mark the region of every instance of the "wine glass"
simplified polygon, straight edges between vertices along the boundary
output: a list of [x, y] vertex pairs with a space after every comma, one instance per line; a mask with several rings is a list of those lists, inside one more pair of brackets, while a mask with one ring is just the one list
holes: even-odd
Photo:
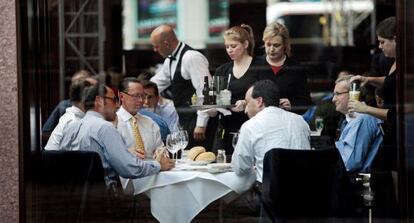
[[174, 158], [176, 153], [179, 149], [179, 141], [176, 133], [170, 133], [172, 134], [168, 134], [166, 140], [166, 146], [168, 151], [172, 154], [174, 160]]
[[189, 140], [188, 134], [186, 130], [180, 130], [178, 131], [180, 146], [181, 151], [182, 149], [181, 154], [181, 160], [183, 160], [184, 156], [184, 150], [188, 144]]
[[315, 128], [318, 134], [320, 135], [324, 127], [324, 122], [322, 117], [318, 116], [316, 117], [315, 118]]
[[237, 132], [235, 132], [230, 134], [233, 134], [232, 141], [232, 145], [234, 149], [236, 147], [239, 135], [239, 133]]

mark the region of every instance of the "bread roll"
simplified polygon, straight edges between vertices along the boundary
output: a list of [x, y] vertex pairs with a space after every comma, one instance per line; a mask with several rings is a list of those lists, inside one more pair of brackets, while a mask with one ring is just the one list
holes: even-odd
[[211, 161], [211, 162], [215, 160], [216, 158], [215, 154], [211, 152], [204, 152], [200, 154], [195, 158], [195, 161]]
[[196, 146], [194, 147], [188, 151], [187, 156], [187, 158], [193, 161], [195, 160], [198, 155], [206, 151], [204, 147], [200, 146]]

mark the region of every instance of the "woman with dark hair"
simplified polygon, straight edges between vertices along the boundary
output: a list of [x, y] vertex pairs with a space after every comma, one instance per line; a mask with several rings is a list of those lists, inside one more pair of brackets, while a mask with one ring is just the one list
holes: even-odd
[[[372, 85], [377, 88], [382, 88], [383, 93], [384, 97], [384, 108], [377, 108], [369, 106], [360, 102], [351, 100], [349, 104], [350, 111], [355, 111], [357, 112], [370, 114], [381, 119], [385, 121], [394, 122], [396, 121], [395, 105], [396, 103], [396, 62], [394, 62], [389, 71], [388, 75], [380, 77], [374, 77], [364, 76], [358, 75], [352, 78], [351, 81], [360, 81], [362, 85], [368, 84]], [[389, 17], [378, 24], [376, 32], [379, 43], [379, 48], [383, 51], [385, 56], [393, 58], [397, 57], [396, 56], [396, 40], [395, 42], [396, 34], [396, 22], [395, 17]]]
[[[376, 204], [378, 212], [386, 216], [396, 216], [398, 212], [393, 179], [390, 171], [397, 170], [397, 142], [396, 119], [396, 64], [395, 60], [387, 75], [382, 77], [355, 76], [350, 81], [360, 81], [362, 85], [369, 84], [381, 90], [383, 102], [382, 108], [373, 107], [355, 100], [350, 100], [348, 105], [349, 111], [369, 114], [384, 120], [383, 128], [384, 134], [384, 139], [372, 166], [372, 175], [371, 180], [373, 189], [376, 193]], [[378, 24], [376, 32], [379, 43], [379, 47], [383, 52], [386, 57], [396, 58], [396, 17], [389, 17]]]

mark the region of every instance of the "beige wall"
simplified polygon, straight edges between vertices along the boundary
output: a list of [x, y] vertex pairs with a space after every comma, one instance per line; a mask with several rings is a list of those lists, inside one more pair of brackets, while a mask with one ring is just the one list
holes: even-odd
[[18, 163], [19, 159], [18, 155], [18, 102], [17, 69], [17, 51], [16, 16], [16, 12], [15, 1], [7, 0], [0, 0], [0, 155], [0, 222], [19, 222], [19, 171]]

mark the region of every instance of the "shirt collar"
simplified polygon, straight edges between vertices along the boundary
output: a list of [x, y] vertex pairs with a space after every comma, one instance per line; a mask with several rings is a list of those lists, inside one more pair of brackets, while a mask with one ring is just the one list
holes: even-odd
[[85, 116], [91, 116], [100, 118], [104, 119], [103, 115], [95, 111], [91, 110], [87, 111], [87, 112]]
[[129, 121], [132, 117], [132, 115], [121, 106], [117, 112], [117, 114], [120, 119], [121, 120], [125, 122]]
[[361, 113], [353, 112], [352, 118], [349, 114], [348, 112], [345, 116], [346, 120], [348, 123], [357, 118], [360, 114]]
[[83, 118], [85, 115], [85, 113], [79, 108], [73, 105], [72, 106], [67, 108], [66, 111], [66, 112], [70, 113], [69, 112], [74, 114], [77, 117]]
[[177, 59], [177, 55], [178, 57], [182, 44], [183, 46], [182, 42], [179, 42], [179, 43], [170, 56], [171, 57], [175, 59]]

